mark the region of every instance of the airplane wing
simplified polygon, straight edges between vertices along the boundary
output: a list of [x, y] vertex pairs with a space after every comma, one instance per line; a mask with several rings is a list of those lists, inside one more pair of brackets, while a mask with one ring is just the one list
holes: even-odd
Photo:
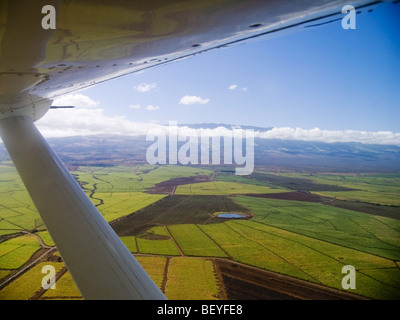
[[[56, 97], [118, 77], [173, 62], [215, 49], [226, 47], [262, 36], [281, 34], [287, 31], [322, 24], [343, 17], [341, 10], [349, 2], [338, 0], [306, 0], [302, 1], [284, 0], [205, 0], [201, 1], [181, 0], [160, 0], [148, 1], [126, 0], [0, 0], [0, 135], [33, 201], [83, 297], [87, 299], [164, 299], [165, 297], [123, 244], [60, 161], [35, 126], [34, 122], [46, 114]], [[352, 1], [358, 10], [382, 1]]]

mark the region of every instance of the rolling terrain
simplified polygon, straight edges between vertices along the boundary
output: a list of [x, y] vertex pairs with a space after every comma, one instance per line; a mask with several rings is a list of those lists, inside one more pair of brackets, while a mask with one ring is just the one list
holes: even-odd
[[[314, 172], [378, 172], [400, 172], [400, 146], [353, 143], [327, 143], [321, 142], [255, 138], [255, 165], [271, 171], [283, 169], [288, 170]], [[104, 166], [102, 167], [121, 165], [130, 166], [147, 164], [146, 150], [153, 143], [146, 140], [146, 136], [121, 136], [106, 135], [102, 136], [82, 136], [58, 138], [48, 138], [49, 143], [63, 162], [73, 169], [74, 166]], [[209, 124], [205, 125], [186, 125], [191, 128], [213, 128], [220, 126], [231, 129], [233, 125], [219, 124]], [[0, 161], [9, 161], [8, 155], [3, 145], [0, 143]], [[264, 132], [272, 128], [264, 128], [243, 126], [240, 128]], [[182, 146], [184, 142], [178, 142], [178, 149]]]
[[[374, 165], [367, 170], [351, 165], [347, 167], [309, 167], [293, 162], [289, 167], [266, 164], [266, 158], [250, 176], [235, 176], [230, 166], [152, 166], [141, 162], [140, 157], [128, 157], [131, 141], [112, 147], [107, 139], [97, 141], [94, 146], [89, 143], [90, 138], [81, 140], [82, 149], [76, 152], [74, 138], [67, 138], [70, 149], [64, 148], [62, 154], [71, 172], [89, 197], [129, 249], [169, 299], [400, 299], [400, 175], [394, 168], [382, 167], [378, 171]], [[17, 173], [4, 155], [0, 168], [0, 299], [81, 299], [80, 294], [46, 230]], [[42, 266], [50, 264], [55, 267], [57, 274], [57, 290], [41, 288]], [[344, 290], [342, 286], [342, 268], [345, 264], [355, 266], [357, 289]], [[218, 217], [222, 213], [240, 213], [242, 218], [230, 219]], [[124, 149], [126, 153], [119, 154], [117, 149]]]

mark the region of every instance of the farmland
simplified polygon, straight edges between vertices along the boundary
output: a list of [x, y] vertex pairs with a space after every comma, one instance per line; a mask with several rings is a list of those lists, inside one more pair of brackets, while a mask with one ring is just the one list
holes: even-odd
[[33, 235], [24, 235], [19, 237], [8, 240], [0, 243], [0, 269], [17, 269], [23, 265], [40, 247], [38, 239]]
[[359, 201], [374, 204], [400, 206], [399, 197], [400, 191], [400, 179], [398, 175], [388, 174], [304, 174], [295, 173], [275, 175], [257, 172], [253, 174], [255, 179], [266, 180], [286, 186], [292, 189], [312, 191], [317, 194], [324, 196], [353, 201]]
[[334, 243], [345, 247], [349, 247], [398, 261], [400, 260], [400, 220], [394, 220], [383, 217], [378, 217], [344, 209], [330, 207], [320, 204], [303, 202], [299, 202], [245, 197], [237, 197], [236, 199], [239, 203], [252, 209], [255, 214], [255, 218], [252, 221], [272, 226], [296, 233], [323, 240], [330, 243]]
[[251, 213], [248, 209], [234, 202], [232, 198], [227, 196], [203, 195], [176, 195], [166, 197], [155, 203], [133, 214], [127, 216], [122, 219], [112, 222], [111, 225], [120, 236], [133, 235], [138, 235], [144, 232], [150, 227], [162, 225], [181, 224], [195, 224], [218, 223], [222, 223], [223, 219], [215, 219], [212, 213], [219, 211], [237, 211]]
[[[196, 167], [139, 165], [132, 167], [74, 167], [72, 172], [76, 180], [135, 257], [169, 299], [225, 299], [249, 297], [256, 299], [353, 298], [400, 299], [400, 176], [393, 174], [341, 174], [256, 171], [250, 176], [236, 176], [227, 171]], [[0, 299], [81, 299], [80, 294], [62, 260], [53, 249], [53, 243], [13, 167], [1, 166], [0, 172]], [[39, 269], [44, 264], [54, 264], [57, 271], [57, 289], [44, 291], [39, 285], [43, 275]], [[357, 289], [344, 290], [341, 285], [343, 275], [340, 270], [346, 265], [353, 265], [357, 273]], [[217, 216], [217, 212], [240, 213], [245, 217], [238, 219], [224, 219]]]
[[272, 188], [264, 186], [234, 182], [215, 181], [213, 182], [209, 182], [192, 184], [182, 185], [177, 188], [176, 194], [197, 195], [227, 195], [245, 193], [277, 193], [287, 191], [286, 189]]

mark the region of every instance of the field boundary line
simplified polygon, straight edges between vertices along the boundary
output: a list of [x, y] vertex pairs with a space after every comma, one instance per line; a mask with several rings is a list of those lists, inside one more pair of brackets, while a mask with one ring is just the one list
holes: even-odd
[[[217, 260], [222, 258], [214, 258], [210, 260], [212, 260], [213, 268], [217, 282], [217, 285], [219, 289], [218, 300], [228, 300], [228, 298], [225, 285], [223, 278], [223, 275], [218, 265]], [[228, 261], [232, 261], [231, 260], [224, 258]]]
[[207, 237], [219, 248], [221, 249], [221, 251], [225, 253], [227, 257], [227, 258], [232, 259], [232, 258], [229, 254], [229, 253], [224, 250], [216, 241], [201, 228], [196, 224], [194, 225]]
[[[378, 241], [383, 243], [389, 246], [394, 247], [393, 249], [388, 248], [386, 249], [378, 247], [374, 247], [376, 248], [379, 248], [385, 250], [393, 250], [398, 251], [399, 248], [400, 250], [400, 247], [398, 246], [385, 241], [379, 238], [378, 236], [367, 229], [359, 224], [359, 223], [355, 221], [350, 217], [348, 219], [355, 224], [360, 228], [364, 230], [365, 232], [369, 234], [375, 239]], [[393, 228], [390, 229], [394, 230]], [[399, 233], [398, 230], [397, 233]]]
[[[336, 242], [325, 240], [327, 239], [322, 239], [315, 236], [308, 235], [306, 234], [300, 233], [296, 231], [285, 229], [284, 228], [269, 224], [258, 221], [252, 220], [252, 222], [257, 223], [282, 230], [288, 232], [294, 233], [295, 234], [313, 239], [327, 243], [345, 248], [361, 252], [365, 254], [368, 254], [376, 256], [385, 259], [389, 260], [393, 260], [394, 259], [390, 258], [363, 250], [357, 248], [351, 247], [349, 245], [334, 243]], [[373, 248], [377, 248], [381, 249], [382, 248], [376, 247]], [[370, 248], [372, 247], [367, 247]]]
[[171, 239], [178, 250], [181, 256], [185, 256], [185, 255], [182, 250], [179, 246], [174, 238], [171, 233], [167, 225], [164, 225], [164, 227], [168, 234]]
[[[261, 246], [285, 262], [289, 264], [289, 265], [303, 273], [312, 279], [317, 283], [322, 285], [321, 281], [320, 281], [313, 276], [308, 273], [302, 269], [295, 265], [285, 258], [258, 241], [255, 240], [247, 237], [236, 230], [230, 226], [228, 226], [230, 229], [237, 233], [241, 236], [247, 240], [254, 242]], [[260, 232], [264, 232], [263, 231], [253, 228], [249, 227], [251, 229], [256, 230]], [[242, 224], [238, 224], [246, 227], [248, 226], [246, 226]], [[283, 239], [287, 240], [286, 238]]]
[[[268, 234], [283, 239], [287, 241], [294, 242], [310, 249], [329, 258], [342, 264], [344, 264], [343, 262], [329, 255], [310, 246], [300, 241], [292, 239], [289, 239], [285, 237], [280, 235], [276, 235], [269, 232], [265, 231], [249, 226], [239, 223], [241, 222], [235, 221], [235, 223], [236, 223], [254, 230]], [[259, 224], [265, 225], [269, 227], [279, 229], [300, 236], [327, 243], [331, 245], [334, 245], [342, 247], [343, 246], [326, 241], [316, 238], [305, 235], [288, 230], [269, 225], [268, 225], [261, 223]]]
[[[398, 233], [400, 233], [400, 230], [398, 230], [395, 228], [380, 220], [373, 216], [372, 218], [382, 224], [389, 228]], [[380, 215], [379, 217], [381, 217]]]
[[[274, 236], [285, 239], [285, 240], [297, 243], [306, 247], [335, 261], [340, 263], [344, 265], [345, 263], [327, 254], [297, 240], [289, 239], [279, 235], [272, 235]], [[361, 269], [357, 271], [364, 275], [364, 276], [373, 280], [386, 286], [389, 286], [395, 289], [399, 289], [399, 288], [388, 283], [382, 281], [370, 275], [366, 274]], [[234, 222], [236, 223], [258, 231], [260, 232], [264, 232], [270, 234], [269, 232], [264, 231], [248, 226], [242, 224], [237, 221]], [[347, 247], [341, 246], [337, 244], [333, 244], [334, 245], [362, 252], [363, 253], [372, 255], [376, 256], [374, 254]], [[314, 239], [331, 244], [332, 246], [332, 243], [322, 240], [311, 237], [308, 238]], [[367, 270], [373, 270], [380, 269], [382, 268], [371, 268]], [[387, 258], [382, 258], [384, 259], [395, 262], [394, 260]], [[305, 235], [298, 234], [305, 237], [309, 237]], [[391, 268], [386, 268], [389, 269], [394, 269], [395, 267]], [[292, 232], [287, 230], [283, 229], [281, 229], [290, 232]], [[271, 227], [276, 228], [273, 226], [268, 226]], [[307, 274], [307, 273], [303, 271], [303, 272]]]
[[161, 290], [165, 295], [166, 286], [168, 279], [168, 274], [169, 268], [171, 257], [166, 256], [166, 262], [164, 268], [164, 272], [163, 279], [161, 285]]

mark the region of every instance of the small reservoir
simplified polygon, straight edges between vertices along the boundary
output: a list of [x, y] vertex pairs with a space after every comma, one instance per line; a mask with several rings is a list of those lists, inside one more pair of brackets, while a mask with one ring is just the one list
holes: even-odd
[[245, 218], [246, 216], [246, 215], [238, 213], [221, 213], [216, 216], [220, 218], [236, 219]]

